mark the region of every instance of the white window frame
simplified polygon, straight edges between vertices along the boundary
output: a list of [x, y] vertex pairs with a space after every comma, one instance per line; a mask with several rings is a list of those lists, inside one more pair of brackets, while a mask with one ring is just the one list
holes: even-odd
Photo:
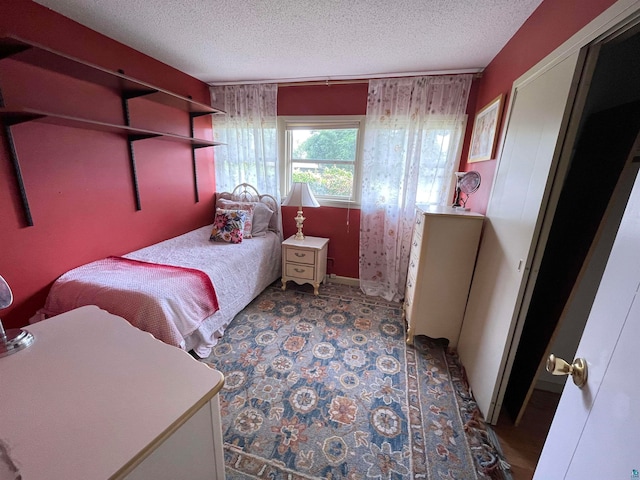
[[295, 129], [321, 129], [358, 128], [358, 138], [356, 148], [352, 194], [352, 198], [348, 200], [315, 195], [321, 206], [327, 206], [347, 208], [360, 207], [361, 182], [362, 149], [364, 138], [365, 115], [341, 115], [339, 116], [278, 116], [278, 145], [280, 161], [280, 175], [281, 195], [284, 199], [291, 187], [292, 177], [291, 144], [288, 132]]

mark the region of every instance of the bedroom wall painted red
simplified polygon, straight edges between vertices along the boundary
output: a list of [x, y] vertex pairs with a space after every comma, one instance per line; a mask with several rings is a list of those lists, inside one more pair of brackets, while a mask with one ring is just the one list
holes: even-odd
[[[565, 0], [561, 1], [544, 0], [529, 18], [487, 67], [479, 84], [479, 89], [475, 105], [475, 111], [479, 110], [500, 94], [505, 94], [505, 112], [513, 82], [591, 21], [616, 2], [613, 0]], [[482, 186], [470, 199], [467, 206], [480, 213], [485, 213], [488, 203], [496, 166], [496, 159], [463, 165], [463, 171], [477, 170], [482, 175]], [[463, 159], [467, 159], [470, 135], [467, 136], [462, 155]], [[500, 131], [503, 135], [505, 118], [503, 114]], [[469, 124], [471, 128], [474, 121], [470, 120]]]
[[361, 83], [342, 83], [315, 85], [310, 84], [306, 85], [282, 86], [278, 88], [278, 115], [284, 116], [325, 115], [366, 115], [368, 88], [368, 82]]
[[[359, 244], [360, 210], [331, 207], [321, 207], [317, 208], [303, 208], [305, 220], [303, 231], [305, 235], [329, 238], [327, 273], [352, 278], [359, 278], [358, 258], [359, 254]], [[297, 207], [282, 207], [283, 233], [285, 239], [295, 234], [297, 230], [294, 218], [297, 213]]]
[[[75, 266], [109, 255], [118, 255], [180, 234], [211, 222], [214, 190], [213, 148], [198, 149], [197, 154], [200, 202], [195, 204], [191, 165], [191, 151], [188, 146], [155, 140], [137, 142], [134, 147], [143, 209], [136, 212], [125, 140], [115, 135], [94, 131], [27, 122], [12, 128], [35, 226], [26, 228], [9, 156], [6, 138], [2, 134], [0, 143], [0, 275], [6, 278], [14, 292], [14, 307], [1, 313], [7, 328], [26, 325], [30, 316], [43, 305], [49, 286], [58, 275]], [[0, 32], [20, 37], [111, 70], [123, 69], [129, 76], [209, 104], [209, 87], [202, 82], [80, 25], [29, 0], [0, 0]], [[25, 106], [114, 123], [123, 123], [120, 97], [108, 89], [11, 60], [0, 60], [0, 85], [6, 106]], [[188, 114], [140, 98], [130, 102], [132, 125], [188, 135]], [[211, 138], [211, 117], [197, 118], [196, 137]]]
[[[322, 237], [330, 239], [328, 251], [328, 273], [334, 273], [339, 276], [359, 278], [358, 258], [359, 250], [360, 210], [330, 207], [304, 208], [305, 223], [304, 230], [305, 235]], [[364, 115], [366, 110], [368, 83], [317, 85], [284, 86], [278, 88], [278, 115], [285, 116], [326, 115]], [[283, 233], [286, 239], [297, 231], [294, 219], [297, 211], [297, 207], [282, 207]]]

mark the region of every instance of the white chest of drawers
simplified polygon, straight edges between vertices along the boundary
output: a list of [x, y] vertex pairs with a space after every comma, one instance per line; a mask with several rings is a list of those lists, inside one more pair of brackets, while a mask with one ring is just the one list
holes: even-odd
[[407, 342], [412, 345], [414, 335], [424, 335], [434, 338], [447, 338], [452, 348], [457, 345], [469, 291], [483, 224], [484, 216], [472, 212], [457, 210], [450, 207], [430, 206], [419, 206], [416, 210], [416, 214], [411, 247], [407, 284], [405, 292], [404, 311], [408, 327]]
[[282, 243], [282, 290], [286, 290], [286, 282], [291, 280], [299, 284], [311, 283], [314, 288], [314, 294], [318, 295], [319, 286], [321, 282], [324, 282], [326, 274], [327, 254], [329, 239], [326, 238], [305, 236], [304, 240], [296, 240], [294, 235]]

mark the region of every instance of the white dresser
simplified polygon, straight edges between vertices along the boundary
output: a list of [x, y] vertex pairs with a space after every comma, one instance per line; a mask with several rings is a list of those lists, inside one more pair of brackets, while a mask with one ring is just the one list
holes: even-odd
[[458, 210], [451, 207], [435, 206], [417, 206], [411, 248], [407, 284], [405, 293], [404, 312], [408, 327], [407, 342], [412, 345], [414, 336], [425, 335], [434, 338], [447, 338], [451, 347], [456, 347], [460, 332], [482, 229], [484, 216], [473, 212]]
[[174, 480], [180, 478], [207, 480], [224, 478], [223, 448], [218, 395], [224, 381], [221, 373], [194, 359], [184, 351], [161, 342], [118, 317], [92, 306], [86, 306], [26, 327], [36, 338], [29, 348], [0, 359], [0, 479], [9, 478], [48, 480], [100, 480], [115, 479]]

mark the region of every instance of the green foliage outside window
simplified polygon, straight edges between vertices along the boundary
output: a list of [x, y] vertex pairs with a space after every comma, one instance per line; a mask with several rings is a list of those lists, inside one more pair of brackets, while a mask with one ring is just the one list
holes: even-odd
[[350, 197], [353, 183], [353, 173], [346, 169], [335, 165], [331, 165], [324, 168], [316, 170], [307, 170], [295, 169], [292, 173], [292, 178], [293, 182], [303, 182], [308, 183], [312, 191], [317, 195], [325, 195], [346, 197]]
[[316, 130], [312, 131], [310, 136], [299, 145], [293, 152], [293, 158], [323, 160], [339, 160], [354, 161], [356, 153], [356, 149], [357, 129], [332, 129]]
[[[355, 162], [357, 138], [357, 129], [331, 129], [315, 130], [311, 132], [310, 136], [298, 145], [293, 154], [294, 162], [292, 177], [292, 182], [305, 182], [309, 184], [314, 194], [350, 198], [352, 194], [353, 182], [353, 170]], [[343, 161], [354, 162], [354, 165], [344, 165], [332, 163], [330, 161]], [[318, 162], [312, 165], [296, 162], [295, 159]]]

